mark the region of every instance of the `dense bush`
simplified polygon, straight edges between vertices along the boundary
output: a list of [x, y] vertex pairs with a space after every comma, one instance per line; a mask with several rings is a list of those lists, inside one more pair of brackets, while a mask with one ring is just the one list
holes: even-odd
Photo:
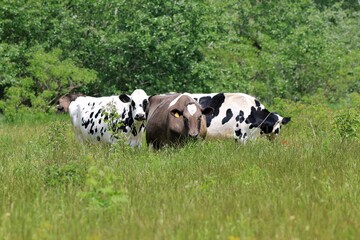
[[82, 0], [54, 2], [4, 0], [0, 7], [0, 101], [0, 110], [10, 115], [28, 108], [49, 111], [48, 105], [53, 104], [58, 97], [70, 91], [82, 91], [91, 95], [107, 95], [124, 91], [129, 93], [135, 88], [143, 88], [150, 94], [172, 91], [210, 92], [221, 91], [248, 92], [270, 103], [277, 97], [299, 101], [316, 94], [320, 88], [329, 103], [336, 103], [352, 92], [360, 93], [360, 36], [358, 32], [360, 9], [358, 3], [312, 0], [294, 1], [211, 1], [205, 0], [193, 2], [158, 0], [112, 1], [86, 1]]

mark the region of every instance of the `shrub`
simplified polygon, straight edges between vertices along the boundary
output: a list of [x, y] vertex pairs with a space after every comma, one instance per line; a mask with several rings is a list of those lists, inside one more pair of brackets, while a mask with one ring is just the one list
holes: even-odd
[[344, 141], [348, 139], [354, 139], [358, 141], [360, 140], [360, 116], [359, 112], [355, 109], [345, 109], [336, 114], [334, 119], [333, 126], [335, 131], [340, 138], [341, 141]]
[[127, 202], [128, 200], [125, 190], [120, 187], [121, 179], [114, 173], [114, 169], [106, 166], [102, 167], [97, 166], [90, 157], [90, 165], [86, 178], [85, 187], [83, 191], [79, 194], [83, 201], [87, 202], [87, 203], [91, 209], [109, 209], [120, 208], [121, 204]]
[[78, 185], [82, 186], [84, 184], [86, 176], [87, 171], [87, 167], [84, 164], [71, 162], [63, 165], [57, 164], [51, 165], [45, 168], [45, 172], [44, 181], [47, 186], [55, 187], [57, 186]]

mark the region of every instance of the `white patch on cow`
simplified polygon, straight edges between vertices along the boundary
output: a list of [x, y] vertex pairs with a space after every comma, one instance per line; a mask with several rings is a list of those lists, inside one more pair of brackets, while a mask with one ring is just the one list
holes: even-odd
[[194, 104], [189, 104], [187, 107], [187, 109], [191, 116], [193, 116], [195, 113], [197, 109], [196, 105]]
[[181, 94], [172, 101], [170, 103], [168, 108], [169, 108], [174, 105], [176, 104], [180, 97], [185, 95], [190, 96], [190, 94], [186, 92], [186, 93]]

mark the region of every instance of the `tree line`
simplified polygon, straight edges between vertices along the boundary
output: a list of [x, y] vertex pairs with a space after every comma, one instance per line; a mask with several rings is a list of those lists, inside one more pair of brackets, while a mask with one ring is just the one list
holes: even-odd
[[360, 6], [358, 1], [312, 0], [287, 1], [237, 0], [222, 1], [216, 0], [182, 1], [154, 0], [111, 0], [107, 1], [81, 0], [70, 1], [4, 0], [0, 6], [0, 109], [3, 114], [10, 115], [22, 111], [49, 111], [58, 98], [66, 93], [77, 92], [98, 96], [131, 91], [136, 88], [142, 88], [149, 94], [173, 91], [208, 92], [228, 91], [233, 92], [246, 92], [268, 102], [277, 97], [297, 101], [301, 101], [317, 94], [324, 96], [328, 102], [334, 103], [352, 93], [360, 94]]

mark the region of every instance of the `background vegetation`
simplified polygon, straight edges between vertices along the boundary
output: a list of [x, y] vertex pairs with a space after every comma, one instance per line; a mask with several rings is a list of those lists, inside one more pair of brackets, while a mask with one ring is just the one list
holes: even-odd
[[59, 96], [69, 92], [81, 92], [97, 96], [131, 91], [136, 88], [142, 88], [150, 94], [172, 91], [209, 92], [221, 91], [244, 92], [254, 95], [271, 104], [275, 96], [300, 102], [321, 90], [326, 102], [335, 103], [346, 98], [348, 94], [360, 91], [360, 33], [358, 29], [360, 22], [360, 6], [357, 1], [330, 1], [310, 0], [288, 1], [255, 1], [251, 0], [237, 1], [220, 1], [214, 0], [190, 1], [145, 0], [123, 1], [114, 0], [106, 1], [23, 1], [3, 0], [0, 9], [0, 110], [12, 120], [14, 114], [30, 107], [34, 111], [52, 111], [47, 106], [54, 104]]

